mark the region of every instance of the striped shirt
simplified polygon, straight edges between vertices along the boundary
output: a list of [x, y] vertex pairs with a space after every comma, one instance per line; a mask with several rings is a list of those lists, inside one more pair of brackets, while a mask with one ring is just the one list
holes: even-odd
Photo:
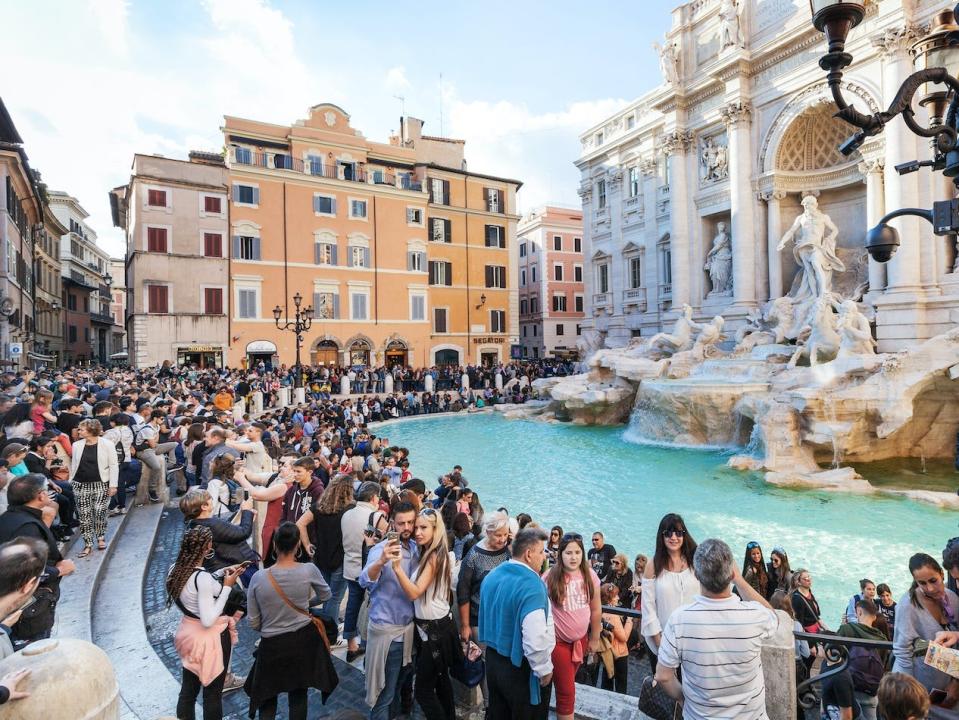
[[682, 667], [682, 686], [685, 699], [683, 714], [684, 720], [715, 720], [721, 718], [734, 718], [738, 720], [766, 720], [765, 691], [761, 660], [761, 642], [777, 632], [779, 621], [776, 613], [757, 602], [743, 601], [735, 595], [718, 600], [697, 595], [691, 604], [680, 607], [671, 615], [663, 633], [658, 658], [661, 665], [671, 668]]

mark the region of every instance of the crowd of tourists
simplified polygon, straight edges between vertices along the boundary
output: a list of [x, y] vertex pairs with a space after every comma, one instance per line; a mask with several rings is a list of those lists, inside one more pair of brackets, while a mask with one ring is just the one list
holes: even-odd
[[[242, 689], [249, 698], [250, 717], [273, 719], [284, 694], [291, 719], [307, 718], [310, 687], [329, 698], [339, 684], [333, 650], [365, 668], [367, 715], [373, 720], [401, 717], [417, 705], [428, 720], [455, 719], [453, 680], [480, 689], [488, 718], [545, 718], [552, 703], [560, 720], [573, 718], [577, 681], [626, 693], [631, 655], [647, 655], [653, 673], [640, 684], [640, 705], [654, 715], [682, 702], [683, 718], [765, 718], [762, 643], [775, 634], [795, 632], [797, 681], [821, 672], [820, 707], [828, 720], [884, 717], [888, 720], [956, 717], [959, 681], [923, 663], [929, 641], [959, 642], [959, 539], [946, 545], [941, 560], [920, 552], [908, 560], [913, 584], [897, 603], [888, 585], [862, 579], [842, 618], [823, 618], [809, 569], [792, 567], [785, 548], [747, 544], [741, 564], [721, 538], [697, 543], [680, 514], [664, 515], [645, 555], [626, 558], [598, 531], [584, 536], [526, 512], [512, 513], [489, 498], [481, 504], [482, 481], [457, 465], [435, 481], [418, 478], [409, 451], [384, 438], [390, 427], [370, 428], [398, 406], [365, 385], [357, 397], [310, 396], [307, 402], [250, 416], [235, 404], [281, 377], [268, 369], [200, 370], [166, 365], [153, 371], [88, 369], [0, 375], [0, 659], [52, 633], [60, 586], [77, 569], [62, 548], [77, 533], [78, 559], [105, 549], [108, 518], [125, 512], [132, 492], [157, 503], [170, 487], [187, 526], [166, 582], [168, 601], [183, 614], [174, 641], [183, 666], [177, 718], [192, 720], [199, 697], [205, 720], [223, 717], [222, 694]], [[247, 623], [258, 635], [254, 664], [246, 677], [230, 671], [238, 623]], [[846, 669], [839, 673], [819, 634], [855, 640]], [[15, 701], [29, 691], [28, 673], [0, 677], [0, 703]], [[476, 406], [492, 377], [483, 369], [470, 399], [456, 393], [461, 408]], [[336, 372], [309, 371], [306, 383], [331, 381]], [[498, 371], [529, 376], [544, 369], [515, 365]], [[426, 394], [400, 385], [396, 395]]]

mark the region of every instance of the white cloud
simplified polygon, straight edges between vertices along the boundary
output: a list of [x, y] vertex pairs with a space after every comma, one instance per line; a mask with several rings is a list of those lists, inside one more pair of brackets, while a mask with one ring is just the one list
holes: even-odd
[[128, 40], [129, 33], [128, 22], [128, 13], [129, 5], [128, 0], [88, 0], [86, 4], [91, 15], [95, 21], [100, 32], [102, 42], [115, 53], [121, 55], [126, 55], [129, 47]]
[[406, 75], [406, 69], [403, 65], [390, 68], [386, 73], [384, 83], [387, 89], [391, 92], [400, 92], [410, 88], [411, 85]]

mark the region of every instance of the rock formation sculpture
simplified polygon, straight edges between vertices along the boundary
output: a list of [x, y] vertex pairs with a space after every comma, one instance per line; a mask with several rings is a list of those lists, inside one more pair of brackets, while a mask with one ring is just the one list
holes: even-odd
[[717, 227], [717, 233], [712, 242], [712, 246], [706, 257], [704, 268], [709, 274], [712, 289], [709, 295], [714, 296], [730, 295], [732, 291], [732, 264], [733, 260], [729, 234], [726, 230], [726, 222], [718, 222]]
[[788, 363], [788, 367], [794, 368], [801, 357], [807, 357], [811, 366], [834, 359], [838, 352], [840, 344], [840, 337], [836, 327], [837, 319], [828, 298], [822, 297], [815, 300], [811, 321], [809, 327], [809, 335], [803, 344], [799, 346]]

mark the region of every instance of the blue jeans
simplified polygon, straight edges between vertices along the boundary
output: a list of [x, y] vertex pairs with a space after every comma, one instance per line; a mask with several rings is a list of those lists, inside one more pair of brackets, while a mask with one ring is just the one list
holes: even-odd
[[140, 462], [132, 458], [129, 462], [120, 463], [119, 472], [117, 494], [111, 499], [110, 506], [115, 507], [125, 508], [126, 504], [126, 497], [128, 489], [135, 489], [139, 483], [142, 470]]
[[340, 569], [330, 572], [320, 570], [321, 574], [329, 586], [332, 594], [330, 598], [322, 605], [321, 612], [338, 623], [339, 621], [339, 612], [343, 597], [346, 591], [346, 582], [343, 577], [342, 566]]
[[400, 691], [413, 677], [414, 664], [412, 662], [402, 667], [403, 655], [403, 642], [392, 642], [390, 646], [384, 669], [384, 686], [370, 712], [370, 720], [390, 720], [398, 715], [400, 711], [401, 695]]
[[362, 588], [357, 580], [352, 580], [346, 579], [346, 583], [348, 591], [347, 607], [345, 613], [343, 638], [349, 640], [358, 637], [357, 625], [359, 613], [366, 591]]

